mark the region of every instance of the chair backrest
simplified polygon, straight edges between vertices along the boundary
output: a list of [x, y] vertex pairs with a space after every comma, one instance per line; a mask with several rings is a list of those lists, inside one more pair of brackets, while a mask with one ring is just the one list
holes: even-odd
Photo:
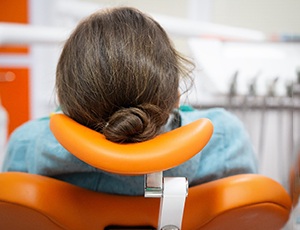
[[[42, 176], [16, 172], [0, 173], [0, 228], [12, 230], [54, 230], [58, 229], [79, 230], [96, 230], [103, 229], [108, 226], [151, 226], [156, 229], [159, 206], [159, 199], [152, 199], [141, 197], [112, 195], [90, 191], [55, 179]], [[288, 220], [291, 206], [290, 198], [281, 185], [269, 178], [259, 175], [247, 174], [229, 177], [190, 188], [186, 203], [182, 226], [182, 230], [195, 230], [199, 229], [210, 230], [214, 229], [249, 230], [280, 230]]]
[[[157, 228], [157, 224], [159, 208], [159, 199], [151, 199], [138, 196], [125, 196], [106, 194], [87, 190], [52, 178], [24, 173], [10, 172], [0, 174], [0, 229], [74, 229], [106, 229], [109, 225], [111, 229], [123, 229], [119, 226], [124, 226], [128, 229], [147, 227]], [[182, 229], [186, 230], [205, 229], [236, 229], [251, 230], [268, 229], [272, 230], [281, 229], [288, 219], [291, 207], [291, 200], [284, 188], [277, 182], [261, 175], [246, 174], [233, 176], [191, 187], [186, 201], [182, 225]], [[63, 115], [59, 114], [51, 117], [51, 128], [54, 134], [64, 147], [81, 159], [94, 166], [113, 173], [128, 174], [140, 174], [164, 170], [175, 166], [187, 160], [196, 154], [206, 145], [212, 133], [212, 124], [205, 118], [189, 126], [179, 128], [171, 132], [159, 136], [147, 142], [132, 144], [115, 144], [109, 142], [100, 134], [80, 125]], [[123, 162], [121, 169], [112, 162]], [[146, 163], [146, 169], [140, 166], [140, 162]], [[178, 144], [180, 140], [187, 144], [188, 148], [183, 144]], [[103, 158], [107, 159], [108, 164], [98, 158]], [[87, 150], [92, 154], [86, 154]], [[157, 163], [157, 159], [163, 159]]]

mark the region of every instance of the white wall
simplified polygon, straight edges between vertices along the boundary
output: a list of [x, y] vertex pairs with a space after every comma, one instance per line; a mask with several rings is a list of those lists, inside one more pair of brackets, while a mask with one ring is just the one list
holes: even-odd
[[270, 33], [300, 33], [300, 26], [299, 28], [300, 16], [299, 12], [300, 6], [300, 1], [296, 0], [234, 0], [213, 0], [212, 14], [211, 18], [213, 22], [242, 27], [261, 30], [262, 31]]
[[[297, 11], [300, 7], [300, 1], [296, 0], [256, 0], [248, 1], [244, 0], [240, 1], [232, 0], [147, 0], [81, 0], [80, 2], [86, 4], [95, 4], [112, 6], [119, 5], [127, 5], [136, 7], [150, 14], [160, 14], [182, 18], [212, 22], [232, 26], [261, 30], [268, 33], [281, 32], [300, 33], [300, 27], [297, 25], [300, 20], [300, 15]], [[33, 88], [32, 95], [33, 100], [32, 113], [33, 118], [39, 117], [46, 114], [55, 107], [53, 91], [56, 61], [60, 51], [61, 46], [49, 46], [33, 45], [31, 54], [33, 66], [32, 81]], [[68, 24], [65, 16], [57, 12], [56, 7], [57, 3], [68, 2], [77, 2], [74, 0], [62, 0], [58, 1], [52, 0], [30, 0], [30, 22], [35, 25], [62, 26], [67, 24], [70, 25], [75, 22]], [[188, 39], [177, 36], [170, 35], [177, 49], [187, 55], [191, 55]], [[84, 15], [78, 8], [78, 15]]]

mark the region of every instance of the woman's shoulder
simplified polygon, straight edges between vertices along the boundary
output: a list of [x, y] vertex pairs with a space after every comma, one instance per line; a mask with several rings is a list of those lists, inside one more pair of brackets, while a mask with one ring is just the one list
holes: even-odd
[[7, 145], [4, 163], [3, 164], [2, 170], [7, 171], [24, 171], [28, 172], [29, 168], [28, 165], [33, 163], [35, 156], [35, 146], [37, 143], [44, 144], [39, 142], [44, 139], [47, 139], [47, 135], [51, 132], [49, 128], [49, 118], [42, 118], [40, 119], [30, 120], [16, 128], [10, 136]]
[[218, 107], [205, 109], [200, 108], [202, 107], [196, 108], [190, 105], [181, 105], [179, 108], [179, 112], [185, 116], [198, 119], [201, 118], [205, 117], [208, 118], [218, 118], [224, 116], [232, 116], [230, 115], [232, 114], [223, 108]]
[[201, 109], [191, 107], [193, 106], [188, 106], [184, 105], [186, 106], [181, 106], [179, 110], [181, 116], [182, 124], [183, 125], [185, 125], [195, 120], [202, 118], [207, 118], [212, 121], [212, 122], [214, 126], [214, 132], [223, 132], [227, 129], [239, 129], [243, 128], [243, 125], [241, 121], [232, 113], [223, 108], [218, 108]]
[[41, 118], [28, 121], [24, 123], [18, 127], [14, 130], [10, 137], [10, 139], [15, 139], [19, 141], [24, 141], [25, 139], [29, 140], [34, 138], [39, 135], [43, 132], [49, 132], [49, 122], [50, 118], [48, 117], [45, 117]]

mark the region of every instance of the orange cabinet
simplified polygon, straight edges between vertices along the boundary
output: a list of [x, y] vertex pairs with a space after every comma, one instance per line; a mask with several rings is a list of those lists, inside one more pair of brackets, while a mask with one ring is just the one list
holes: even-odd
[[[28, 23], [28, 0], [1, 0], [0, 3], [0, 22], [25, 23]], [[6, 46], [0, 46], [0, 53], [20, 53], [25, 54], [23, 53], [28, 53], [28, 48], [23, 46], [10, 47]]]
[[19, 126], [23, 123], [29, 120], [30, 116], [29, 93], [30, 84], [29, 86], [29, 70], [26, 68], [6, 68], [0, 67], [0, 94], [1, 100], [3, 107], [7, 110], [8, 114], [9, 121], [8, 126], [8, 133], [10, 134], [15, 128]]
[[[0, 46], [0, 52], [1, 60], [6, 60], [7, 57], [10, 60], [9, 65], [0, 62], [0, 92], [1, 102], [3, 106], [7, 111], [9, 116], [8, 133], [9, 134], [18, 126], [30, 119], [30, 97], [29, 99], [30, 91], [30, 72], [29, 68], [18, 63], [18, 58], [13, 58], [22, 55], [22, 58], [29, 59], [29, 48], [22, 46]], [[0, 0], [0, 22], [28, 23], [28, 0]]]

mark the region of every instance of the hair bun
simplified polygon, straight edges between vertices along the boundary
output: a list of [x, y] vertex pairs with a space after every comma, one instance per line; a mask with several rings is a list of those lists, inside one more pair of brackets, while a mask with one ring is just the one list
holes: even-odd
[[124, 108], [117, 111], [111, 116], [108, 122], [105, 126], [102, 131], [106, 138], [111, 141], [120, 143], [141, 142], [152, 138], [156, 136], [159, 132], [160, 128], [166, 121], [168, 116], [164, 119], [162, 119], [162, 113], [157, 106], [152, 105], [148, 104], [144, 104], [136, 107]]

